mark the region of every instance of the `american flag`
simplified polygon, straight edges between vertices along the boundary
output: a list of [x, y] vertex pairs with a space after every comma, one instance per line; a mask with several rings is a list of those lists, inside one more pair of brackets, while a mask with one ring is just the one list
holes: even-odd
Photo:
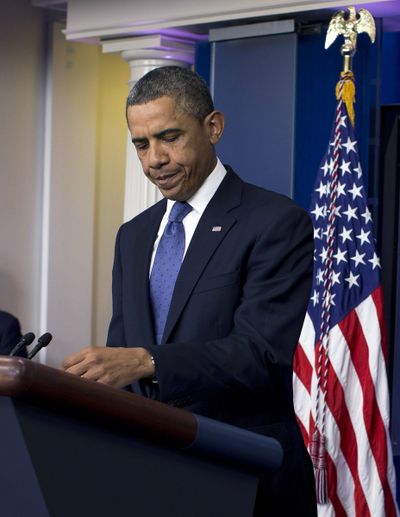
[[315, 189], [312, 194], [310, 211], [314, 226], [315, 251], [313, 284], [308, 308], [295, 356], [293, 381], [295, 410], [305, 443], [310, 451], [315, 430], [325, 438], [325, 460], [327, 475], [327, 502], [318, 505], [318, 516], [386, 517], [399, 515], [395, 500], [395, 479], [389, 430], [389, 398], [386, 368], [387, 358], [380, 277], [381, 264], [375, 249], [371, 214], [368, 208], [355, 135], [346, 108], [339, 95], [331, 139], [317, 175]]

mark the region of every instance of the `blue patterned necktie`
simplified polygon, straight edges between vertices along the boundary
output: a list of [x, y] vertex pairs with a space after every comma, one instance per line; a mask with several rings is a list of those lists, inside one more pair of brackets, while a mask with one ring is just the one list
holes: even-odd
[[164, 330], [175, 284], [181, 265], [184, 253], [185, 245], [185, 230], [182, 222], [184, 218], [193, 208], [186, 202], [175, 202], [170, 212], [167, 223], [158, 245], [150, 278], [150, 293], [153, 311], [155, 330], [157, 343], [160, 344]]

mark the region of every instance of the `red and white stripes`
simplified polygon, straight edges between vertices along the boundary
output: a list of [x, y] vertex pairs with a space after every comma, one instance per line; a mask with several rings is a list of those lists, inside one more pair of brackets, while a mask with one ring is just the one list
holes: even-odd
[[[394, 494], [394, 476], [390, 438], [388, 429], [389, 417], [389, 398], [385, 362], [386, 349], [382, 312], [382, 292], [380, 286], [376, 290], [329, 331], [330, 348], [327, 363], [327, 382], [329, 387], [325, 394], [325, 426], [328, 479], [328, 504], [319, 505], [319, 515], [324, 516], [391, 517], [397, 515]], [[315, 330], [311, 319], [307, 313], [295, 356], [293, 384], [295, 409], [305, 442], [309, 446], [316, 422], [315, 405], [318, 384], [316, 375]]]

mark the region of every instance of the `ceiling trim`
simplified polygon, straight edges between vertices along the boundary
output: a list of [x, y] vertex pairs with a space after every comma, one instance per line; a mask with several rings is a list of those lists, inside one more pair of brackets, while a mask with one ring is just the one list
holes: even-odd
[[[171, 2], [170, 8], [166, 10], [166, 2], [161, 2], [155, 12], [156, 1], [149, 1], [145, 6], [141, 4], [140, 12], [132, 7], [136, 4], [127, 0], [114, 0], [113, 7], [114, 17], [110, 20], [109, 15], [104, 11], [104, 19], [98, 14], [105, 2], [80, 2], [76, 0], [68, 0], [68, 18], [65, 33], [67, 40], [81, 40], [97, 38], [110, 38], [137, 35], [170, 28], [181, 28], [206, 24], [278, 15], [282, 15], [319, 9], [330, 9], [354, 5], [354, 0], [344, 0], [312, 1], [292, 0], [291, 2], [265, 1], [261, 3], [256, 0], [249, 1], [240, 4], [234, 0], [220, 0], [217, 4], [213, 2], [204, 2], [205, 10], [199, 13], [198, 4], [192, 4], [185, 2], [185, 16], [170, 16], [175, 12], [183, 12], [173, 8], [174, 2], [178, 7], [182, 7], [182, 3], [178, 0]], [[97, 17], [90, 16], [90, 15], [97, 6]], [[363, 4], [371, 3], [375, 0], [364, 0]], [[91, 3], [93, 7], [89, 9]]]

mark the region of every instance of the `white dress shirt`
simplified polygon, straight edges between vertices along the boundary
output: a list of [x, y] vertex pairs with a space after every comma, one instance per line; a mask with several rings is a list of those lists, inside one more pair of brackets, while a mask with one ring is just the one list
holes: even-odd
[[[183, 219], [183, 223], [185, 231], [185, 244], [184, 257], [199, 221], [208, 204], [214, 195], [220, 185], [226, 174], [226, 170], [217, 157], [217, 163], [214, 169], [194, 195], [186, 201], [193, 207], [190, 213]], [[154, 243], [150, 267], [150, 273], [151, 273], [158, 244], [168, 221], [169, 214], [175, 201], [171, 200], [167, 200], [167, 205], [166, 210], [160, 224], [157, 237]]]

